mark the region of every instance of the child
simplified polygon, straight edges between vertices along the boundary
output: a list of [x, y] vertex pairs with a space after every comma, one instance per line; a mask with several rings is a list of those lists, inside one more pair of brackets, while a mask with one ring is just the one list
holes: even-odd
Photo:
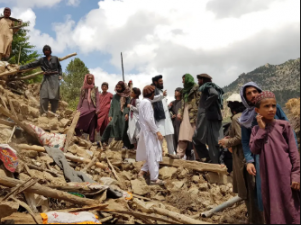
[[164, 185], [163, 181], [158, 179], [159, 177], [159, 165], [162, 160], [162, 143], [164, 139], [157, 126], [155, 122], [154, 115], [154, 110], [151, 102], [154, 98], [155, 94], [155, 86], [146, 86], [143, 90], [143, 94], [144, 98], [140, 104], [140, 118], [139, 122], [141, 127], [140, 139], [138, 145], [136, 157], [136, 161], [146, 161], [143, 166], [138, 176], [139, 178], [143, 178], [148, 171], [150, 173], [151, 185]]
[[77, 135], [78, 136], [82, 136], [82, 131], [81, 133], [82, 129], [84, 132], [89, 134], [90, 141], [93, 143], [95, 139], [95, 132], [97, 124], [97, 115], [99, 111], [99, 99], [98, 101], [99, 95], [98, 89], [99, 88], [95, 87], [94, 80], [94, 75], [88, 73], [85, 77], [84, 83], [81, 92], [79, 103], [77, 109], [78, 110], [79, 110], [81, 114], [77, 125], [75, 130]]
[[300, 224], [300, 158], [296, 144], [293, 131], [289, 123], [285, 121], [275, 120], [276, 108], [277, 103], [275, 96], [272, 92], [265, 91], [258, 95], [255, 100], [255, 111], [258, 113], [257, 118], [258, 126], [253, 128], [251, 137], [250, 146], [252, 153], [260, 155], [260, 174], [262, 182], [262, 192], [265, 217], [267, 224]]
[[109, 87], [108, 83], [104, 82], [101, 87], [102, 88], [102, 92], [99, 96], [99, 99], [100, 111], [98, 115], [98, 121], [97, 132], [101, 133], [100, 134], [100, 136], [102, 136], [104, 131], [108, 125], [109, 123], [109, 113], [111, 105], [111, 101], [113, 97], [113, 95], [107, 91]]
[[137, 149], [137, 144], [139, 137], [140, 130], [139, 121], [139, 110], [140, 102], [139, 97], [141, 94], [141, 92], [139, 88], [133, 88], [131, 95], [132, 98], [131, 102], [128, 106], [129, 110], [130, 108], [129, 119], [129, 123], [128, 132], [127, 132], [130, 142], [135, 145], [135, 149]]
[[114, 138], [116, 142], [117, 141], [123, 141], [124, 144], [127, 148], [128, 142], [128, 138], [126, 134], [127, 128], [127, 122], [129, 118], [129, 108], [127, 107], [130, 102], [130, 90], [127, 85], [124, 82], [120, 81], [116, 86], [116, 90], [115, 88], [116, 93], [113, 97], [109, 114], [109, 124], [105, 130], [101, 140], [104, 145], [108, 145], [108, 142], [110, 138]]

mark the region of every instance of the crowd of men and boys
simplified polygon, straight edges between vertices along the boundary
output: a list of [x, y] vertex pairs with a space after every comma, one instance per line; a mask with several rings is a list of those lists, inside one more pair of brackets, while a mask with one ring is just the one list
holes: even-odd
[[[226, 165], [229, 171], [233, 171], [233, 190], [240, 198], [244, 199], [248, 210], [249, 222], [256, 224], [300, 224], [300, 158], [297, 146], [296, 136], [284, 112], [277, 103], [275, 95], [271, 92], [262, 90], [256, 83], [250, 82], [244, 85], [241, 89], [240, 94], [233, 94], [226, 102], [232, 113], [231, 123], [225, 126], [223, 132], [224, 137], [221, 138], [222, 122], [223, 96], [224, 92], [219, 86], [212, 82], [212, 77], [204, 73], [196, 76], [197, 82], [191, 74], [182, 75], [183, 87], [175, 89], [175, 100], [168, 105], [167, 98], [167, 93], [164, 89], [164, 77], [160, 75], [153, 78], [152, 83], [141, 90], [121, 81], [116, 84], [114, 95], [108, 92], [109, 84], [104, 82], [101, 87], [101, 94], [95, 84], [95, 77], [91, 74], [85, 75], [84, 83], [80, 91], [80, 100], [77, 108], [81, 113], [76, 129], [76, 135], [81, 136], [83, 132], [89, 134], [90, 142], [95, 142], [95, 137], [100, 134], [103, 147], [109, 145], [109, 140], [123, 141], [124, 147], [136, 150], [137, 161], [146, 161], [138, 176], [143, 179], [149, 172], [152, 185], [164, 185], [163, 181], [159, 179], [159, 164], [162, 159], [162, 146], [164, 138], [167, 143], [168, 152], [167, 156], [173, 159], [184, 160], [196, 160], [202, 162]], [[60, 87], [59, 82], [62, 71], [58, 58], [52, 55], [51, 47], [46, 45], [43, 49], [44, 57], [27, 65], [21, 66], [20, 71], [40, 66], [44, 73], [40, 92], [41, 114], [47, 113], [49, 102], [53, 113], [57, 111], [60, 94]], [[10, 19], [10, 9], [5, 7], [4, 16], [0, 18], [0, 57], [9, 55], [10, 41], [14, 32], [8, 28], [13, 25]], [[8, 26], [7, 38], [2, 32], [3, 26]], [[139, 98], [142, 93], [143, 99]]]

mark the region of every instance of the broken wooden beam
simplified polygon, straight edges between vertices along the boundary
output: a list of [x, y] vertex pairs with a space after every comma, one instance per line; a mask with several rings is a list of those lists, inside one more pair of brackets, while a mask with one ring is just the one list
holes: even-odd
[[196, 220], [184, 215], [174, 212], [171, 211], [166, 209], [160, 208], [156, 208], [152, 208], [154, 212], [154, 213], [165, 216], [181, 223], [186, 224], [209, 224], [208, 222], [204, 222], [199, 220]]
[[[44, 147], [36, 146], [31, 146], [24, 144], [23, 144], [18, 145], [18, 146], [20, 150], [30, 150], [40, 152], [46, 152], [45, 148]], [[92, 161], [90, 159], [86, 159], [79, 157], [71, 155], [66, 153], [67, 154], [64, 154], [66, 158], [74, 162], [82, 163], [87, 164], [88, 164]], [[108, 170], [108, 167], [99, 162], [96, 162], [94, 165], [99, 168], [106, 170]]]
[[195, 161], [189, 161], [174, 159], [172, 159], [168, 157], [163, 157], [163, 161], [159, 163], [162, 165], [176, 167], [182, 167], [200, 172], [213, 172], [222, 174], [223, 173], [227, 174], [227, 169], [226, 167], [222, 168], [221, 166], [217, 164], [213, 164], [203, 163]]
[[77, 125], [78, 121], [80, 117], [80, 113], [81, 112], [77, 111], [74, 117], [71, 125], [68, 130], [67, 134], [66, 143], [64, 149], [65, 154], [68, 150], [72, 142], [74, 135], [75, 129]]
[[[26, 192], [33, 193], [44, 196], [50, 198], [52, 198], [62, 200], [76, 204], [83, 205], [91, 205], [95, 206], [99, 205], [99, 202], [95, 200], [83, 198], [74, 195], [61, 191], [56, 190], [37, 184], [35, 184], [35, 185], [27, 189]], [[8, 187], [12, 188], [23, 183], [22, 181], [6, 177], [0, 177], [0, 184], [6, 187]]]

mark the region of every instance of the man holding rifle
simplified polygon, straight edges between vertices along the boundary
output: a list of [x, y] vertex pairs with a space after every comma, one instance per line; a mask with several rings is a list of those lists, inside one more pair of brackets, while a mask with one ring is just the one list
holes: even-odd
[[51, 107], [51, 112], [56, 113], [59, 104], [60, 90], [60, 86], [59, 82], [62, 74], [62, 70], [60, 62], [58, 57], [52, 55], [51, 47], [47, 45], [43, 47], [43, 52], [45, 56], [41, 58], [36, 61], [20, 67], [19, 70], [23, 70], [22, 71], [40, 66], [44, 73], [44, 77], [41, 85], [40, 92], [40, 111], [41, 115], [48, 112], [48, 106], [50, 101]]

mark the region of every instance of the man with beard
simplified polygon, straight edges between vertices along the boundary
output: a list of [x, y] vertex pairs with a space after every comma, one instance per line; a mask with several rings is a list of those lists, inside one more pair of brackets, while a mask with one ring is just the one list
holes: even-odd
[[21, 20], [17, 20], [13, 18], [9, 17], [11, 16], [11, 9], [7, 7], [6, 7], [3, 12], [3, 17], [0, 17], [0, 62], [2, 58], [9, 58], [11, 53], [12, 48], [13, 34], [17, 32], [18, 32], [19, 29], [12, 29], [13, 26], [14, 28], [14, 22], [18, 23], [16, 24], [21, 26], [22, 22]]
[[174, 145], [175, 149], [177, 149], [179, 138], [180, 126], [182, 121], [177, 118], [178, 113], [179, 111], [182, 107], [182, 93], [181, 93], [183, 88], [177, 88], [175, 91], [175, 101], [171, 102], [169, 106], [174, 128]]
[[43, 49], [43, 52], [45, 56], [33, 62], [26, 65], [20, 67], [19, 70], [26, 70], [31, 68], [35, 68], [40, 66], [44, 73], [44, 77], [41, 85], [40, 92], [40, 113], [43, 114], [48, 112], [48, 106], [50, 101], [51, 107], [51, 112], [56, 113], [59, 104], [60, 92], [60, 86], [59, 81], [62, 74], [62, 69], [58, 57], [50, 55], [52, 54], [51, 46], [45, 45]]
[[[251, 152], [250, 147], [250, 141], [252, 130], [254, 126], [258, 125], [256, 118], [257, 114], [255, 111], [255, 100], [258, 95], [263, 91], [257, 84], [253, 82], [249, 82], [242, 87], [240, 93], [243, 103], [246, 108], [239, 120], [241, 125], [242, 133], [242, 142], [244, 154], [247, 165], [247, 170], [249, 174], [256, 177], [256, 190], [247, 190], [250, 191], [255, 191], [257, 194], [257, 201], [259, 210], [263, 212], [263, 207], [261, 189], [260, 167], [259, 164], [259, 155], [254, 156]], [[277, 105], [277, 110], [276, 114], [275, 119], [280, 120], [284, 120], [288, 121], [288, 119], [283, 111], [279, 105]], [[263, 216], [259, 214], [262, 218], [261, 224], [263, 222]]]
[[129, 142], [126, 131], [127, 133], [128, 124], [127, 122], [129, 118], [129, 108], [127, 107], [130, 102], [130, 94], [131, 92], [127, 85], [127, 84], [122, 81], [121, 81], [117, 84], [115, 89], [116, 93], [113, 97], [109, 114], [109, 124], [105, 130], [101, 140], [104, 146], [108, 145], [108, 142], [110, 138], [114, 138], [116, 142], [117, 141], [123, 141], [123, 143], [125, 147], [129, 147]]
[[223, 109], [223, 95], [224, 93], [222, 89], [212, 82], [212, 78], [207, 74], [201, 74], [197, 76], [199, 86], [200, 86], [199, 90], [201, 93], [201, 97], [198, 110], [197, 128], [193, 138], [193, 142], [195, 146], [199, 159], [206, 158], [208, 159], [208, 151], [206, 145], [210, 146], [209, 147], [209, 155], [211, 162], [215, 164], [219, 164], [220, 148], [218, 142], [222, 125], [222, 116], [221, 109]]
[[168, 151], [170, 155], [174, 155], [175, 154], [174, 141], [173, 139], [174, 129], [169, 110], [166, 97], [167, 93], [166, 91], [163, 91], [164, 87], [163, 81], [163, 77], [162, 75], [158, 75], [152, 79], [153, 83], [153, 86], [155, 86], [155, 96], [153, 101], [152, 101], [154, 109], [154, 114], [157, 125], [159, 128], [160, 133], [165, 137], [167, 143]]

